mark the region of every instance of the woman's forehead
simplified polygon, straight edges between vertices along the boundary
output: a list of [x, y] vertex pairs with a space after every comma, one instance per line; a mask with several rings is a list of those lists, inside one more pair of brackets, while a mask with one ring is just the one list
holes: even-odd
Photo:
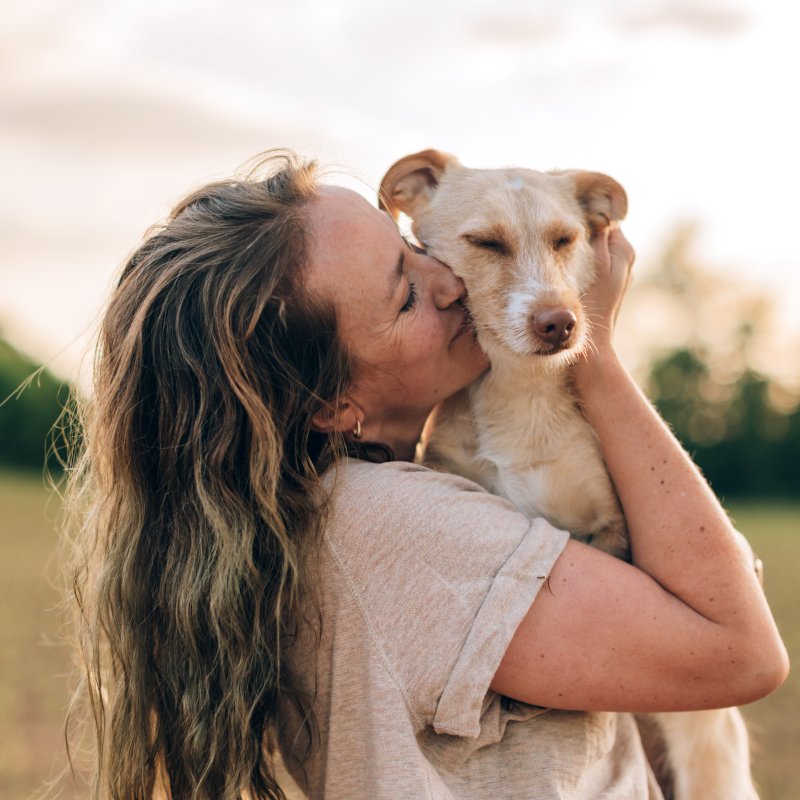
[[311, 239], [310, 266], [307, 283], [310, 288], [336, 300], [340, 307], [349, 302], [364, 302], [374, 297], [371, 303], [379, 304], [385, 301], [387, 277], [394, 272], [404, 245], [395, 225], [389, 216], [373, 207], [360, 195], [345, 188], [324, 186], [308, 205]]
[[309, 208], [312, 218], [312, 224], [323, 225], [332, 221], [343, 222], [354, 219], [386, 216], [372, 205], [361, 195], [349, 189], [332, 185], [321, 185], [315, 195], [309, 202]]
[[[326, 186], [308, 203], [309, 224], [312, 241], [312, 259], [319, 266], [352, 259], [356, 253], [379, 259], [383, 251], [396, 250], [401, 243], [396, 226], [388, 215], [378, 210], [362, 197], [353, 191], [339, 187]], [[391, 257], [385, 266], [390, 269], [397, 255]]]

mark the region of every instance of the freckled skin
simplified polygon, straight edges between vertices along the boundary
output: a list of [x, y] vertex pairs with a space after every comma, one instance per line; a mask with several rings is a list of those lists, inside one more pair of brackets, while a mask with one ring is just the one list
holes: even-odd
[[[357, 373], [348, 393], [348, 402], [335, 426], [341, 430], [352, 430], [357, 419], [362, 423], [363, 439], [388, 444], [399, 458], [413, 458], [413, 449], [431, 409], [443, 397], [451, 396], [487, 370], [488, 361], [471, 334], [464, 335], [464, 284], [445, 266], [430, 256], [414, 251], [402, 238], [393, 220], [354, 192], [336, 187], [322, 187], [308, 207], [313, 246], [305, 288], [335, 302], [340, 334], [356, 357]], [[397, 280], [393, 281], [401, 255], [404, 261]]]

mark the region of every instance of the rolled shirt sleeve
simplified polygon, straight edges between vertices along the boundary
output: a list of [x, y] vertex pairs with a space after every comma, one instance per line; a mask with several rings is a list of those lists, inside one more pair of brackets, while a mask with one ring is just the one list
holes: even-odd
[[[569, 535], [540, 519], [531, 521], [503, 500], [470, 481], [400, 461], [381, 465], [350, 462], [346, 480], [335, 479], [332, 523], [327, 527], [326, 542], [353, 595], [374, 648], [400, 690], [417, 729], [432, 728], [438, 733], [474, 738], [480, 733], [489, 685], [514, 634], [566, 544]], [[369, 502], [364, 503], [366, 481], [369, 485]]]

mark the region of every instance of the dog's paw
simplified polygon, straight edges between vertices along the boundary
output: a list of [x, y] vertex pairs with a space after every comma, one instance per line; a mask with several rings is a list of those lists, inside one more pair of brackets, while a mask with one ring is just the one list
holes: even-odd
[[620, 559], [630, 562], [630, 546], [624, 522], [620, 520], [608, 523], [590, 532], [586, 532], [575, 536], [578, 540]]

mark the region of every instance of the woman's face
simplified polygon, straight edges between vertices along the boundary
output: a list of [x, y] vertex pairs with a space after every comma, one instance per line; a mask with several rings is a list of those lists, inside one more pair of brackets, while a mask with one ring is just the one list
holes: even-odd
[[336, 429], [347, 430], [355, 424], [356, 418], [362, 421], [365, 439], [389, 444], [399, 452], [416, 442], [425, 419], [435, 404], [469, 384], [488, 368], [488, 361], [477, 344], [472, 328], [465, 319], [463, 283], [442, 263], [413, 249], [401, 236], [392, 219], [352, 191], [336, 187], [322, 187], [308, 206], [311, 234], [311, 260], [306, 282], [307, 291], [335, 301], [341, 336], [356, 358], [356, 377], [347, 395], [352, 418], [344, 413]]

